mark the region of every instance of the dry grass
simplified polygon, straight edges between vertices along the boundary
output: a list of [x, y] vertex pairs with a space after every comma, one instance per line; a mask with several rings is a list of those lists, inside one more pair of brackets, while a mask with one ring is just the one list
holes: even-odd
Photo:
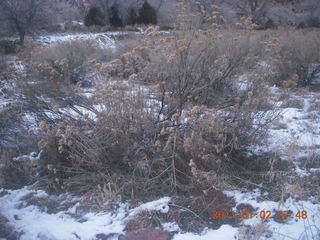
[[316, 74], [320, 72], [319, 65], [320, 61], [319, 46], [319, 32], [315, 30], [302, 30], [280, 29], [276, 31], [272, 31], [269, 38], [265, 42], [265, 48], [264, 57], [268, 56], [267, 60], [271, 65], [270, 71], [273, 72], [270, 76], [270, 81], [274, 84], [286, 87], [304, 86], [313, 84]]

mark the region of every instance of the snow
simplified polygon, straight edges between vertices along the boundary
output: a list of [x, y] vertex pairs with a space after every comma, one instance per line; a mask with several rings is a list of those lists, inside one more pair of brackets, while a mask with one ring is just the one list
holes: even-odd
[[[109, 235], [111, 240], [117, 239], [119, 235], [124, 233], [125, 223], [136, 216], [143, 211], [158, 211], [165, 214], [169, 212], [171, 199], [170, 197], [165, 197], [151, 202], [145, 203], [131, 210], [129, 204], [120, 204], [118, 209], [112, 212], [85, 213], [80, 217], [73, 217], [77, 214], [77, 210], [81, 205], [79, 198], [75, 199], [60, 201], [63, 205], [66, 201], [77, 200], [73, 205], [66, 210], [49, 214], [46, 210], [42, 210], [37, 206], [27, 204], [26, 200], [30, 194], [39, 199], [45, 199], [51, 197], [46, 192], [39, 190], [33, 190], [26, 187], [19, 190], [7, 190], [8, 194], [0, 197], [0, 213], [9, 220], [10, 225], [15, 227], [16, 231], [24, 233], [21, 237], [22, 240], [52, 239], [63, 240], [90, 239], [96, 239], [97, 234], [102, 234]], [[258, 197], [262, 195], [258, 189], [252, 192], [230, 191], [224, 191], [227, 195], [234, 198], [237, 204], [243, 203], [252, 205], [256, 210], [256, 214], [263, 210], [268, 211], [289, 210], [295, 213], [304, 210], [308, 212], [308, 218], [305, 220], [294, 217], [283, 223], [276, 222], [272, 219], [265, 222], [268, 226], [268, 230], [272, 232], [272, 236], [260, 238], [265, 240], [292, 239], [299, 239], [303, 240], [312, 239], [318, 239], [320, 232], [319, 228], [320, 224], [320, 203], [314, 204], [313, 201], [299, 201], [289, 198], [283, 203], [268, 201], [259, 201]], [[239, 228], [228, 225], [222, 225], [218, 230], [204, 229], [201, 234], [197, 234], [186, 232], [182, 232], [177, 224], [173, 222], [162, 223], [163, 230], [170, 232], [175, 233], [173, 240], [209, 240], [213, 239], [226, 240], [232, 240], [237, 239], [239, 232]], [[243, 220], [246, 225], [253, 226], [263, 221], [258, 215], [254, 215], [253, 219]]]
[[37, 41], [41, 43], [46, 45], [48, 44], [52, 45], [53, 44], [71, 41], [80, 40], [96, 40], [101, 49], [115, 48], [116, 44], [115, 45], [115, 41], [112, 36], [114, 34], [104, 33], [78, 33], [76, 34], [62, 34], [64, 35], [59, 34], [42, 36], [38, 37]]
[[23, 233], [21, 240], [51, 239], [52, 240], [77, 240], [75, 239], [89, 240], [94, 239], [97, 234], [113, 235], [110, 240], [115, 239], [124, 232], [125, 222], [129, 219], [134, 217], [142, 211], [159, 211], [166, 214], [169, 210], [168, 204], [172, 200], [168, 196], [158, 200], [143, 204], [136, 208], [129, 210], [129, 204], [120, 204], [120, 207], [114, 212], [106, 212], [94, 213], [90, 212], [82, 216], [80, 221], [71, 216], [76, 213], [80, 203], [78, 202], [65, 211], [61, 211], [55, 214], [50, 214], [45, 211], [40, 210], [36, 205], [28, 205], [24, 200], [32, 193], [33, 197], [42, 198], [48, 197], [48, 194], [40, 190], [33, 190], [26, 187], [19, 190], [8, 190], [8, 194], [0, 198], [0, 212], [8, 219], [11, 226], [14, 226], [15, 230]]
[[32, 167], [37, 165], [39, 160], [40, 160], [40, 157], [42, 152], [37, 153], [33, 152], [27, 155], [23, 155], [16, 157], [12, 158], [13, 161], [17, 161], [17, 162], [21, 161], [25, 161], [25, 163]]
[[[244, 203], [249, 204], [255, 208], [257, 213], [259, 213], [262, 211], [270, 211], [274, 214], [278, 211], [289, 211], [287, 210], [293, 211], [292, 218], [288, 218], [288, 222], [282, 223], [277, 222], [272, 218], [271, 220], [267, 220], [267, 222], [269, 229], [273, 234], [271, 238], [265, 238], [270, 240], [287, 239], [300, 239], [298, 240], [306, 239], [320, 239], [320, 204], [313, 204], [312, 201], [297, 201], [290, 197], [283, 203], [276, 202], [272, 201], [258, 201], [258, 197], [261, 195], [258, 189], [256, 191], [249, 193], [245, 193], [238, 191], [225, 191], [224, 193], [230, 197], [234, 197], [237, 204]], [[253, 226], [259, 222], [265, 221], [257, 214], [251, 219], [245, 220], [245, 224]], [[308, 216], [305, 220], [300, 218], [300, 219], [295, 216], [298, 211], [307, 211]], [[314, 229], [314, 231], [310, 231], [310, 229]]]
[[143, 211], [159, 211], [162, 213], [168, 213], [170, 209], [169, 206], [171, 199], [170, 197], [165, 197], [158, 200], [151, 202], [143, 204], [140, 206], [134, 209], [130, 212], [129, 217], [133, 217]]
[[217, 230], [207, 230], [206, 228], [202, 234], [198, 235], [191, 233], [180, 233], [174, 236], [173, 240], [210, 240], [214, 239], [225, 240], [234, 240], [236, 235], [237, 235], [238, 229], [236, 228], [234, 228], [229, 225], [223, 225]]
[[247, 79], [249, 78], [248, 74], [244, 74], [238, 77], [236, 82], [237, 88], [241, 91], [248, 91], [250, 89], [251, 85], [249, 80]]
[[[282, 109], [279, 117], [276, 122], [275, 121], [269, 130], [267, 143], [263, 146], [253, 146], [252, 149], [258, 153], [271, 151], [276, 152], [284, 159], [298, 160], [304, 157], [308, 157], [312, 154], [320, 154], [320, 149], [316, 147], [320, 145], [320, 114], [318, 110], [310, 110], [310, 107], [315, 98], [319, 98], [319, 94], [313, 93], [314, 94], [302, 95], [293, 95], [288, 99], [283, 102], [279, 101], [274, 104], [280, 107], [286, 102], [290, 100], [299, 101], [303, 107], [298, 106], [296, 107], [286, 107]], [[273, 87], [272, 92], [278, 96], [282, 93], [280, 89]]]
[[175, 223], [173, 222], [166, 222], [168, 223], [163, 223], [162, 226], [164, 231], [171, 232], [178, 232], [180, 231], [180, 227]]

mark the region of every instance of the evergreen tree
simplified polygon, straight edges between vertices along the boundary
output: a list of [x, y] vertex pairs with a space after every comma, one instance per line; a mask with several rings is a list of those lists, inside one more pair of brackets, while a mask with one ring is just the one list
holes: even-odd
[[86, 26], [99, 25], [103, 25], [103, 15], [100, 10], [96, 7], [91, 7], [89, 11], [85, 17], [84, 23]]
[[143, 24], [157, 24], [157, 14], [155, 9], [146, 1], [145, 1], [141, 8], [139, 10], [139, 14], [138, 23]]
[[136, 10], [135, 11], [134, 7], [130, 7], [129, 9], [129, 13], [127, 23], [129, 25], [135, 25], [138, 21], [138, 16]]
[[109, 19], [110, 23], [113, 27], [123, 27], [123, 23], [119, 13], [119, 8], [117, 4], [115, 2], [111, 8], [111, 15]]

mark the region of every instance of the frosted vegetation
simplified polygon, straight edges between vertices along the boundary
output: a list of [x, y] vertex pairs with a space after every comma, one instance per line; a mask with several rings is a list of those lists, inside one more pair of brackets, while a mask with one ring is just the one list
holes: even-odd
[[[18, 3], [16, 10], [29, 16], [24, 4], [34, 3], [33, 7], [42, 11], [33, 21], [23, 22], [24, 31], [16, 25], [9, 28], [0, 42], [2, 53], [0, 57], [0, 239], [101, 240], [169, 240], [254, 239], [313, 240], [320, 239], [320, 92], [320, 33], [318, 28], [302, 28], [299, 24], [306, 16], [297, 19], [290, 15], [288, 22], [295, 19], [297, 23], [281, 25], [272, 14], [279, 5], [270, 5], [265, 1], [238, 1], [247, 13], [235, 22], [225, 3], [214, 5], [187, 1], [179, 4], [173, 10], [165, 1], [129, 4], [124, 1], [97, 1], [95, 5], [90, 2], [61, 2], [55, 6], [60, 20], [53, 18], [47, 2], [13, 0], [0, 3], [0, 11]], [[63, 10], [85, 13], [80, 20], [63, 14]], [[169, 18], [164, 10], [176, 12], [173, 18]], [[52, 29], [52, 22], [63, 22]], [[278, 215], [286, 210], [289, 216]], [[41, 19], [45, 25], [37, 23]]]

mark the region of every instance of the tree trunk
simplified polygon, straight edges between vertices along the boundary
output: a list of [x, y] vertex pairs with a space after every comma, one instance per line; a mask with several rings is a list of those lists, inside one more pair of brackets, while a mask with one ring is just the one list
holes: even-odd
[[24, 31], [20, 31], [19, 34], [19, 44], [22, 46], [24, 44], [25, 36], [25, 32]]

